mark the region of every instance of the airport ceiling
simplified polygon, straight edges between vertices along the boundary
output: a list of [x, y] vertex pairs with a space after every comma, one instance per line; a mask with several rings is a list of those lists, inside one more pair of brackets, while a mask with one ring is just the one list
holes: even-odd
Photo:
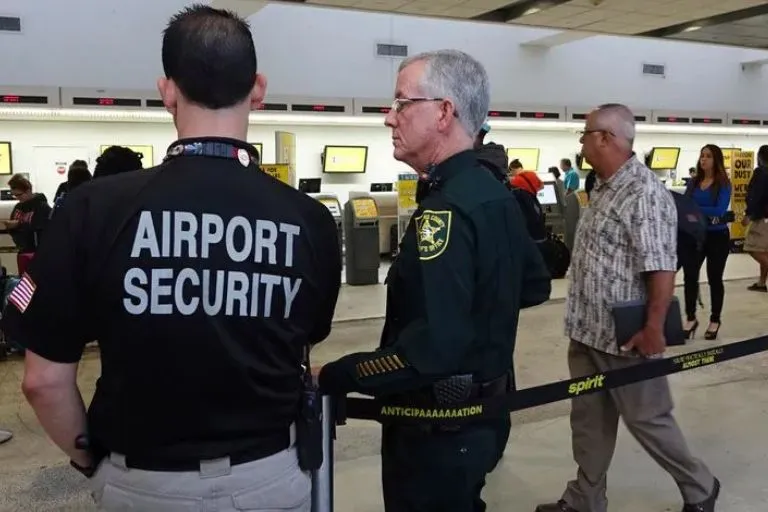
[[751, 0], [287, 0], [293, 2], [361, 10], [487, 21], [540, 27], [587, 33], [599, 33], [641, 36], [692, 41], [764, 49], [768, 48], [768, 2]]

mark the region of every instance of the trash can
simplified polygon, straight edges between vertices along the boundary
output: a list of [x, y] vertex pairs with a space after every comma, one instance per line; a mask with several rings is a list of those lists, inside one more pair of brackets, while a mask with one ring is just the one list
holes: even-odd
[[344, 255], [346, 278], [347, 285], [363, 285], [378, 284], [379, 278], [380, 257], [379, 252], [379, 217], [377, 205], [372, 197], [359, 197], [348, 200], [344, 208], [344, 241], [345, 251]]

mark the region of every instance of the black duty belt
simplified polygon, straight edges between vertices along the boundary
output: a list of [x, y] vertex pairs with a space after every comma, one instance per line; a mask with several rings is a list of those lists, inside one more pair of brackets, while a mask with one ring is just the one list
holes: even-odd
[[260, 439], [258, 445], [241, 450], [237, 450], [231, 453], [213, 457], [187, 458], [180, 460], [173, 458], [165, 458], [154, 455], [138, 456], [125, 455], [125, 466], [130, 469], [164, 472], [184, 472], [199, 471], [201, 461], [208, 459], [215, 459], [229, 457], [231, 466], [248, 463], [265, 458], [290, 448], [290, 430], [286, 429], [284, 433], [276, 434]]
[[343, 398], [336, 403], [337, 423], [342, 424], [349, 418], [377, 421], [384, 424], [411, 424], [460, 425], [500, 418], [506, 413], [526, 409], [573, 398], [587, 394], [605, 391], [627, 385], [719, 363], [762, 352], [768, 351], [768, 336], [762, 336], [743, 341], [717, 346], [664, 359], [651, 359], [634, 366], [514, 391], [498, 396], [469, 400], [456, 406], [445, 406], [415, 403], [406, 401], [388, 401], [360, 398]]

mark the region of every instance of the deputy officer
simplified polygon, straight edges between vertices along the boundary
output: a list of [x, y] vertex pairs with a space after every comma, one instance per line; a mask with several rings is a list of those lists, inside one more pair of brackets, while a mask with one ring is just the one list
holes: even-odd
[[[421, 54], [406, 60], [400, 65], [393, 107], [385, 121], [392, 131], [395, 158], [428, 175], [431, 187], [411, 219], [401, 245], [401, 251], [389, 272], [386, 322], [378, 351], [351, 354], [322, 368], [319, 375], [320, 388], [332, 394], [359, 392], [395, 402], [421, 403], [428, 407], [460, 408], [465, 400], [439, 401], [438, 396], [449, 380], [467, 384], [461, 391], [471, 398], [505, 394], [509, 390], [519, 307], [547, 300], [550, 289], [548, 274], [526, 228], [515, 198], [478, 163], [472, 143], [487, 114], [489, 103], [489, 83], [484, 67], [470, 56], [457, 51], [445, 50]], [[499, 417], [461, 427], [384, 425], [382, 444], [383, 498], [386, 511], [466, 511], [485, 510], [480, 495], [486, 474], [496, 460]]]
[[[299, 467], [292, 426], [300, 411], [302, 347], [322, 341], [328, 335], [340, 283], [341, 266], [335, 224], [326, 207], [258, 170], [256, 150], [246, 142], [249, 112], [261, 104], [267, 80], [257, 73], [255, 49], [248, 25], [232, 13], [195, 5], [174, 16], [164, 34], [162, 54], [165, 76], [157, 82], [165, 106], [173, 116], [180, 140], [172, 144], [165, 162], [160, 167], [98, 179], [75, 190], [55, 219], [34, 263], [13, 292], [6, 325], [10, 335], [28, 348], [23, 388], [45, 431], [87, 477], [95, 500], [104, 510], [310, 510], [310, 475]], [[84, 344], [96, 338], [101, 349], [102, 374], [87, 416], [75, 379]]]

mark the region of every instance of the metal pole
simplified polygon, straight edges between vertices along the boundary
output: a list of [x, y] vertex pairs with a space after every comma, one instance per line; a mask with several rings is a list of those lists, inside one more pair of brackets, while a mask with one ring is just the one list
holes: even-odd
[[323, 461], [321, 467], [312, 474], [312, 512], [333, 512], [333, 475], [334, 453], [335, 423], [333, 404], [333, 397], [325, 395], [322, 398]]

